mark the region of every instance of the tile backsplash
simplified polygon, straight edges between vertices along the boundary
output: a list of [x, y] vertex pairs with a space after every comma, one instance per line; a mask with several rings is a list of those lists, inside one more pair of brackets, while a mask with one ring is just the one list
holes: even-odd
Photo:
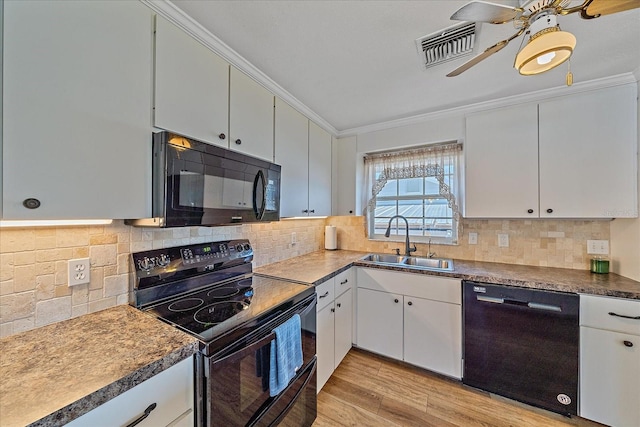
[[[459, 238], [459, 245], [432, 245], [431, 250], [437, 257], [540, 266], [579, 269], [589, 269], [589, 260], [592, 256], [586, 254], [587, 239], [610, 240], [610, 220], [475, 220], [463, 219], [462, 234]], [[392, 253], [394, 248], [404, 249], [404, 238], [399, 242], [368, 240], [365, 235], [364, 217], [360, 216], [350, 217], [329, 217], [326, 224], [336, 226], [338, 235], [338, 247], [342, 249], [372, 252]], [[509, 234], [509, 247], [498, 247], [498, 234]], [[417, 254], [421, 256], [427, 255], [427, 244], [417, 244]], [[468, 244], [468, 236], [470, 232], [477, 233], [477, 244], [473, 245]]]
[[[250, 239], [255, 251], [254, 266], [260, 266], [324, 248], [324, 225], [336, 225], [338, 230], [338, 245], [339, 249], [391, 253], [394, 248], [403, 246], [403, 242], [369, 241], [364, 234], [364, 216], [347, 216], [322, 219], [288, 220], [272, 223], [207, 228], [203, 227], [164, 229], [134, 228], [115, 220], [112, 225], [46, 228], [0, 229], [0, 336], [6, 336], [116, 305], [128, 303], [132, 284], [130, 269], [130, 253], [183, 244], [241, 238]], [[610, 221], [536, 220], [463, 220], [463, 232], [458, 246], [432, 245], [431, 250], [441, 257], [580, 269], [589, 269], [589, 257], [586, 253], [586, 239], [610, 239]], [[91, 264], [91, 283], [68, 288], [67, 261], [71, 259], [89, 257]], [[497, 233], [509, 234], [509, 248], [498, 247]], [[478, 245], [468, 245], [468, 232], [478, 233]], [[426, 244], [418, 244], [418, 255], [426, 255]], [[291, 244], [292, 232], [296, 233], [296, 244]]]
[[[90, 226], [47, 228], [0, 229], [0, 336], [6, 336], [116, 305], [128, 303], [133, 280], [130, 271], [130, 253], [134, 252], [200, 242], [242, 238], [250, 239], [255, 252], [254, 266], [259, 266], [322, 249], [325, 219], [310, 219], [306, 220], [288, 220], [267, 224], [246, 224], [237, 226], [154, 229], [130, 227], [118, 221], [106, 226]], [[91, 280], [89, 284], [68, 287], [67, 261], [71, 259], [89, 257], [91, 265]], [[296, 232], [296, 244], [291, 244], [291, 232]]]

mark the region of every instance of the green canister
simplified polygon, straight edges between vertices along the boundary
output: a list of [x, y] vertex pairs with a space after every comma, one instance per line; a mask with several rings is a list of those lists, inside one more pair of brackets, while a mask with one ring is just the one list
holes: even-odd
[[593, 258], [590, 262], [590, 270], [592, 273], [605, 274], [609, 273], [609, 260], [604, 259], [600, 258]]

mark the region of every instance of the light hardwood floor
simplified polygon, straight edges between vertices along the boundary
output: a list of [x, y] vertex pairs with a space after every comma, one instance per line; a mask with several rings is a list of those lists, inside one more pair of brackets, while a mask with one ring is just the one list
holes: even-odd
[[312, 427], [361, 426], [371, 427], [382, 426], [435, 426], [439, 427], [460, 426], [468, 427], [537, 426], [551, 427], [570, 426], [593, 427], [602, 425], [579, 418], [569, 418], [493, 395], [465, 386], [460, 382], [353, 348], [348, 354], [318, 395], [318, 416]]

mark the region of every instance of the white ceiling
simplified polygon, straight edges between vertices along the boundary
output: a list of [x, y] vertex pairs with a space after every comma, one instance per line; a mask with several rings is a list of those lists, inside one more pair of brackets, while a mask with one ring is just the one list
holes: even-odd
[[[564, 85], [566, 64], [539, 76], [521, 76], [512, 66], [522, 38], [515, 39], [504, 49], [457, 77], [444, 77], [447, 73], [472, 57], [467, 57], [424, 70], [420, 67], [415, 39], [455, 24], [449, 17], [467, 1], [447, 0], [396, 1], [310, 1], [174, 0], [173, 3], [339, 131], [343, 131], [368, 125]], [[591, 20], [582, 20], [578, 14], [558, 17], [561, 28], [574, 34], [578, 41], [571, 60], [574, 83], [640, 70], [640, 8]], [[482, 24], [477, 39], [477, 53], [517, 32], [509, 22], [501, 25]], [[515, 1], [492, 0], [496, 3], [515, 5]]]

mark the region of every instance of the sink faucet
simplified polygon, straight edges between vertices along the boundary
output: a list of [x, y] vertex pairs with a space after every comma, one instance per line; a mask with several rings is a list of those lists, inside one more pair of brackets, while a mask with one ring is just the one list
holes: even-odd
[[415, 252], [417, 249], [415, 245], [411, 249], [409, 238], [409, 227], [408, 220], [404, 216], [400, 215], [396, 215], [390, 218], [388, 226], [385, 233], [385, 237], [389, 238], [390, 234], [390, 230], [392, 222], [395, 218], [400, 218], [404, 220], [406, 225], [406, 232], [405, 253], [406, 256], [410, 256], [411, 252]]
[[435, 252], [431, 252], [430, 248], [431, 244], [431, 237], [428, 242], [428, 245], [427, 258], [431, 258], [437, 254]]

